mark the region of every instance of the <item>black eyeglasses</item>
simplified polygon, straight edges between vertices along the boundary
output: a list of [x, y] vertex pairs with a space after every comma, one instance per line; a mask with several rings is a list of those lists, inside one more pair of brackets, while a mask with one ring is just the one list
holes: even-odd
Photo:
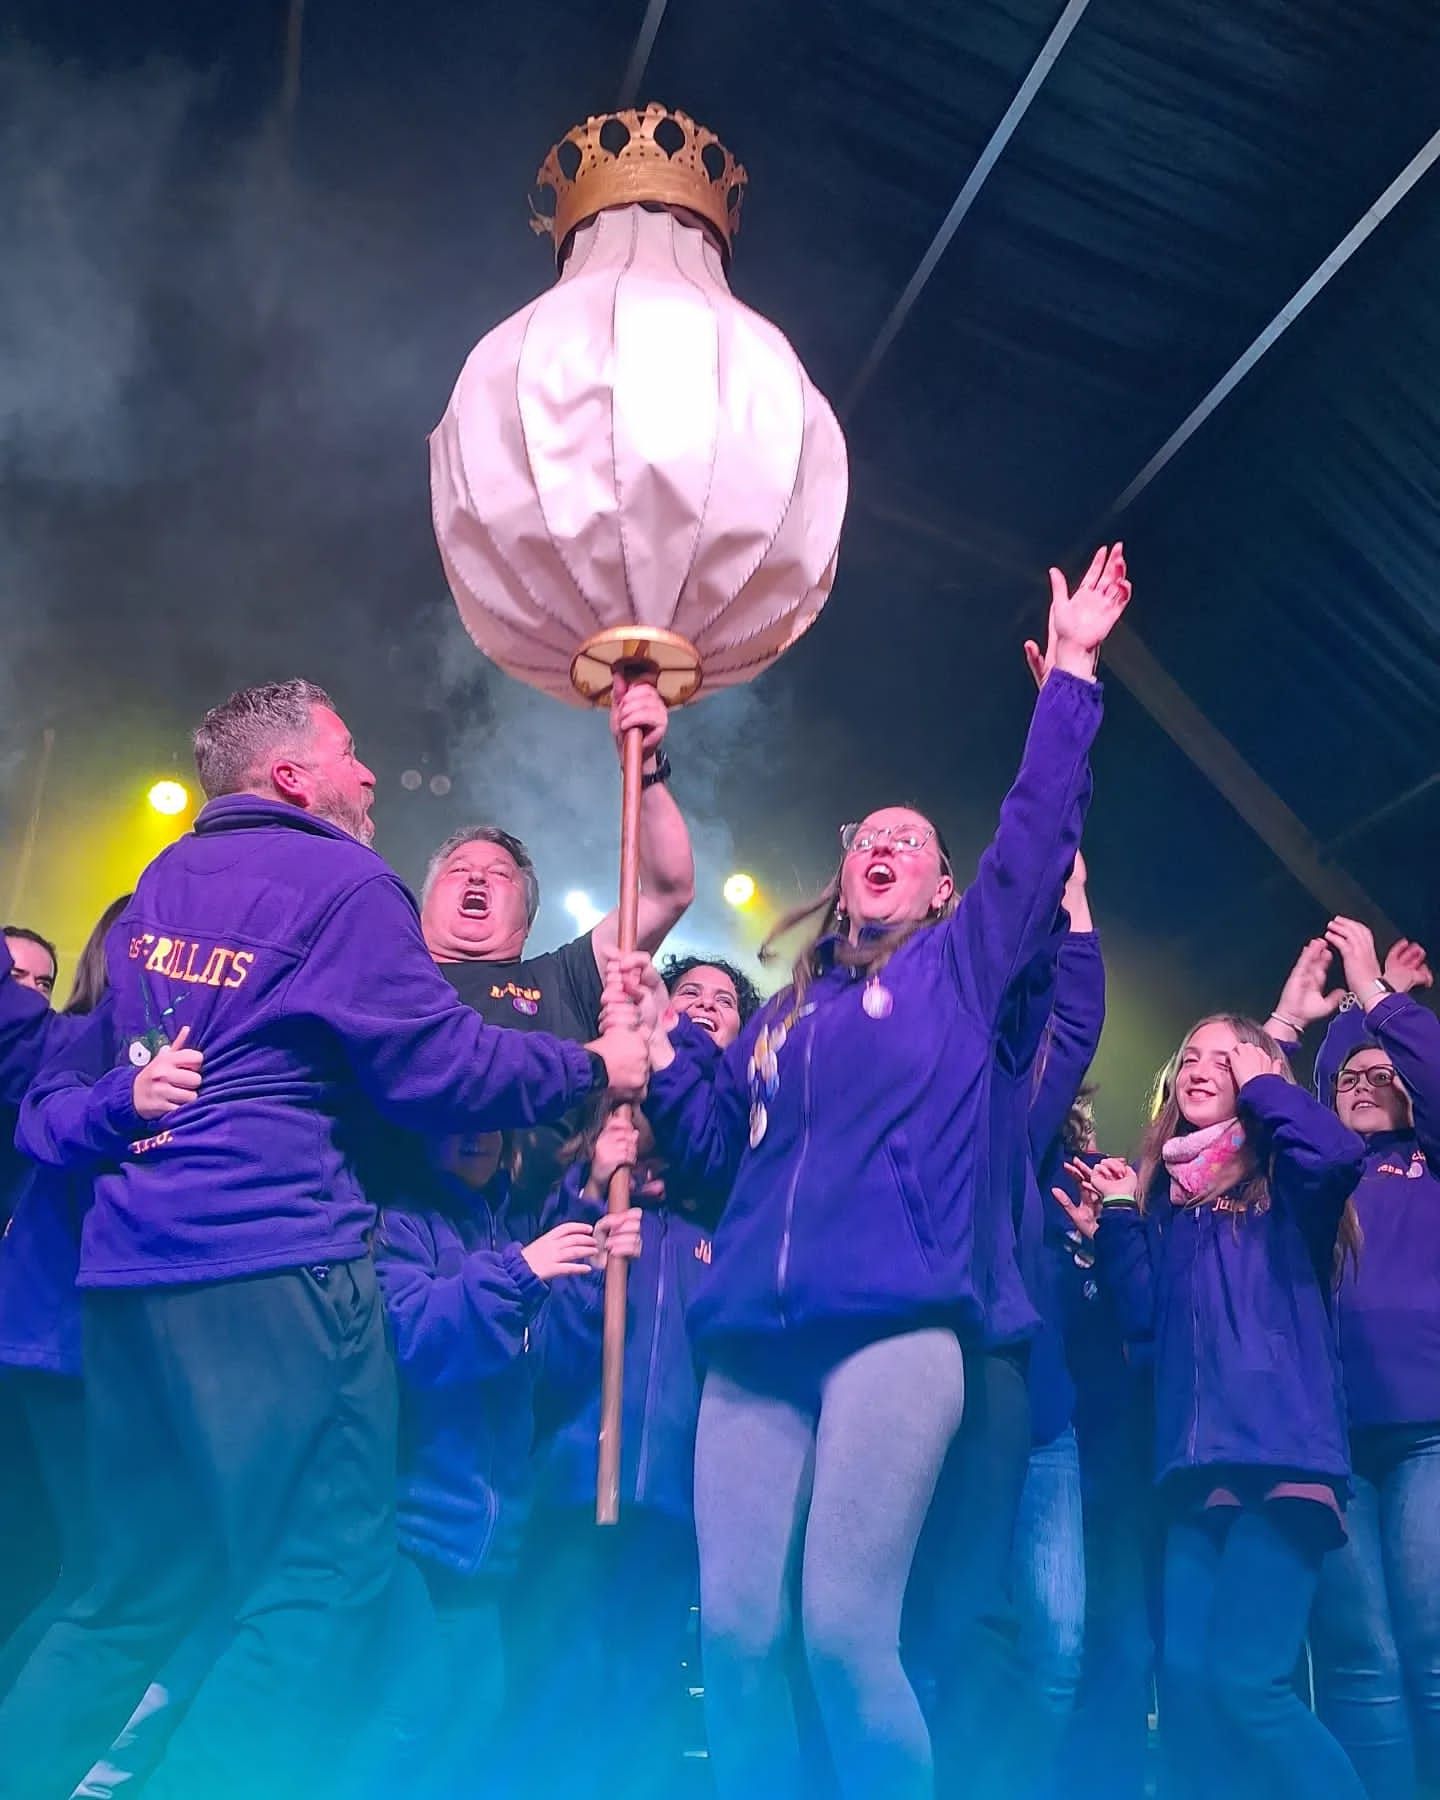
[[1345, 1071], [1340, 1074], [1336, 1083], [1336, 1093], [1350, 1093], [1363, 1083], [1375, 1090], [1383, 1090], [1394, 1085], [1397, 1079], [1396, 1072], [1392, 1066], [1382, 1065], [1366, 1069]]

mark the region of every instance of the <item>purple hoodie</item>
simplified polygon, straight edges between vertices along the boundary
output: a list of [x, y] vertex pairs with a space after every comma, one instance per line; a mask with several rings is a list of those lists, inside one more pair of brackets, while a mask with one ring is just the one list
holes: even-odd
[[1038, 699], [1019, 774], [1002, 808], [998, 831], [952, 916], [911, 936], [887, 963], [881, 979], [893, 1002], [887, 1017], [873, 1018], [862, 1005], [865, 980], [837, 959], [833, 941], [821, 947], [818, 970], [776, 1060], [764, 1131], [751, 1143], [751, 1063], [761, 1031], [772, 1035], [794, 1006], [788, 989], [767, 1004], [727, 1052], [713, 1080], [677, 1037], [676, 1060], [653, 1076], [646, 1108], [661, 1148], [686, 1186], [727, 1199], [714, 1240], [712, 1273], [692, 1305], [688, 1321], [698, 1348], [813, 1326], [903, 1326], [926, 1320], [949, 1322], [971, 1339], [997, 1345], [1033, 1334], [1038, 1320], [1020, 1278], [1007, 1174], [1012, 1160], [997, 1125], [996, 1046], [1008, 989], [1051, 934], [1091, 790], [1087, 755], [1103, 711], [1100, 687], [1061, 673], [1051, 677]]
[[[190, 833], [152, 862], [106, 944], [113, 1020], [107, 1073], [93, 1082], [68, 1069], [37, 1082], [22, 1111], [18, 1141], [35, 1160], [58, 1167], [97, 1167], [94, 1202], [84, 1226], [80, 1286], [146, 1286], [224, 1279], [364, 1255], [375, 1215], [354, 1167], [378, 1112], [399, 1125], [427, 1133], [528, 1125], [561, 1114], [595, 1087], [592, 1059], [581, 1046], [493, 1028], [460, 1002], [427, 953], [413, 899], [379, 856], [334, 826], [283, 803], [237, 794], [207, 804]], [[205, 1055], [204, 1084], [195, 1100], [155, 1123], [141, 1119], [131, 1103], [135, 1073], [156, 1049], [186, 1026]]]
[[43, 995], [13, 979], [13, 959], [6, 940], [0, 935], [0, 1226], [9, 1217], [17, 1195], [29, 1178], [30, 1166], [14, 1144], [19, 1107], [50, 1047], [52, 1032], [61, 1016], [55, 1013]]
[[1333, 1101], [1335, 1080], [1345, 1060], [1358, 1049], [1376, 1045], [1386, 1052], [1412, 1098], [1415, 1129], [1365, 1135], [1365, 1169], [1353, 1196], [1364, 1238], [1358, 1273], [1347, 1273], [1338, 1291], [1340, 1349], [1352, 1428], [1440, 1421], [1440, 1019], [1407, 995], [1384, 997], [1367, 1013], [1356, 1007], [1336, 1016], [1316, 1063], [1316, 1086], [1326, 1104]]

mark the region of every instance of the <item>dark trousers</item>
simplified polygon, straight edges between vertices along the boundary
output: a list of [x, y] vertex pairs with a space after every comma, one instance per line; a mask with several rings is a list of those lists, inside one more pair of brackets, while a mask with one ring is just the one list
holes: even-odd
[[333, 1739], [348, 1728], [347, 1708], [360, 1707], [394, 1555], [395, 1388], [373, 1265], [366, 1261], [186, 1287], [90, 1291], [85, 1298], [86, 1425], [95, 1504], [95, 1578], [49, 1629], [0, 1710], [0, 1794], [18, 1800], [62, 1800], [122, 1727], [150, 1678], [218, 1601], [232, 1626], [146, 1791], [151, 1800], [219, 1800], [259, 1794], [277, 1800], [320, 1795]]
[[1175, 1520], [1167, 1533], [1164, 1574], [1164, 1633], [1160, 1695], [1166, 1800], [1229, 1800], [1242, 1794], [1276, 1800], [1363, 1800], [1363, 1789], [1342, 1748], [1295, 1692], [1294, 1677], [1331, 1528], [1318, 1505], [1301, 1501], [1273, 1503], [1245, 1511], [1215, 1509]]
[[0, 1649], [0, 1697], [7, 1692], [49, 1626], [90, 1584], [93, 1568], [90, 1492], [86, 1468], [83, 1388], [79, 1378], [46, 1372], [22, 1370], [9, 1377], [25, 1417], [49, 1508], [59, 1537], [60, 1563], [55, 1582]]
[[631, 1505], [623, 1508], [617, 1527], [597, 1528], [590, 1512], [545, 1510], [532, 1519], [521, 1578], [514, 1587], [512, 1704], [506, 1709], [516, 1732], [524, 1791], [551, 1798], [577, 1793], [581, 1782], [596, 1800], [668, 1800], [685, 1792], [687, 1732], [700, 1737], [699, 1706], [686, 1706], [684, 1669], [690, 1616], [698, 1591], [694, 1529], [661, 1513]]
[[937, 1796], [1009, 1800], [1012, 1746], [1005, 1724], [1017, 1683], [1018, 1622], [1012, 1583], [1014, 1534], [1031, 1451], [1030, 1407], [1024, 1361], [1016, 1355], [966, 1352], [966, 1411], [940, 1479], [915, 1564], [906, 1618], [907, 1659], [930, 1712]]

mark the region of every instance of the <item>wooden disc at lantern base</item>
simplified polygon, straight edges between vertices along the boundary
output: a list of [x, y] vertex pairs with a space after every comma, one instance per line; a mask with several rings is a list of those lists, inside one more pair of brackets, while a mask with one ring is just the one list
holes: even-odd
[[703, 681], [699, 652], [683, 635], [663, 628], [628, 624], [607, 628], [591, 636], [579, 647], [572, 661], [570, 673], [573, 687], [584, 699], [604, 707], [610, 704], [615, 674], [630, 665], [644, 665], [668, 707], [683, 705], [697, 694]]

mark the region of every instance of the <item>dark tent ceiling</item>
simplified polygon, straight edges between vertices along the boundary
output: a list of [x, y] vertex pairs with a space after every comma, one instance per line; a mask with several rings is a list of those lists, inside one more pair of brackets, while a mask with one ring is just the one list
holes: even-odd
[[[0, 429], [8, 492], [3, 541], [13, 849], [24, 827], [41, 727], [54, 725], [59, 794], [97, 783], [83, 746], [116, 759], [180, 755], [192, 716], [226, 685], [303, 666], [334, 687], [379, 767], [384, 844], [406, 874], [460, 817], [503, 808], [553, 863], [544, 811], [592, 861], [552, 877], [605, 887], [610, 788], [576, 797], [569, 722], [509, 693], [458, 646], [428, 532], [423, 441], [470, 343], [547, 280], [545, 251], [525, 231], [524, 195], [543, 150], [571, 120], [618, 100], [643, 24], [657, 25], [639, 88], [713, 124], [749, 166], [753, 184], [735, 266], [736, 292], [781, 324], [846, 417], [855, 484], [839, 582], [821, 626], [737, 709], [676, 724], [708, 874], [737, 858], [783, 891], [824, 874], [836, 822], [895, 794], [934, 809], [966, 849], [979, 849], [1016, 756], [1028, 699], [1018, 643], [1042, 616], [1045, 566], [1123, 534], [1137, 579], [1132, 642], [1116, 660], [1089, 846], [1099, 909], [1121, 978], [1111, 1075], [1127, 1087], [1194, 1007], [1264, 1004], [1294, 946], [1342, 901], [1440, 941], [1432, 846], [1440, 826], [1440, 175], [1423, 171], [1440, 131], [1440, 13], [1429, 0], [897, 0], [533, 1], [526, 5], [307, 0], [293, 117], [282, 104], [286, 4], [30, 4], [0, 56], [0, 203], [12, 212], [0, 331], [15, 392]], [[1406, 171], [1390, 210], [1131, 499], [1134, 481]], [[397, 777], [410, 763], [455, 777], [449, 798], [408, 802]], [[36, 894], [73, 870], [48, 821], [36, 849]], [[968, 182], [974, 192], [928, 277], [894, 313]], [[707, 900], [697, 930], [727, 925]]]

